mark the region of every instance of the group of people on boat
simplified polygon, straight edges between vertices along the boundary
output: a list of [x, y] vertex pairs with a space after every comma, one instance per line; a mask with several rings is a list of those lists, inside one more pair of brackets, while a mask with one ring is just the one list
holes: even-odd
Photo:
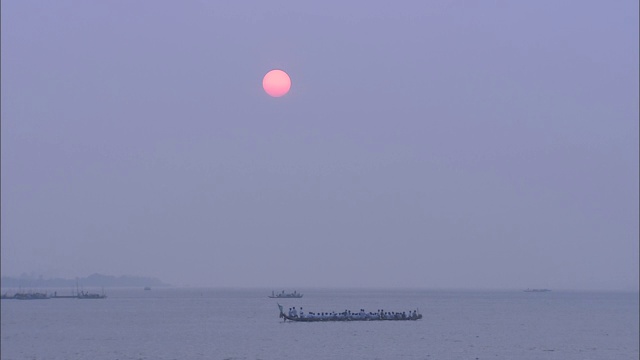
[[304, 313], [302, 306], [299, 313], [294, 306], [288, 310], [288, 317], [294, 319], [296, 318], [322, 321], [337, 320], [414, 320], [419, 318], [418, 310], [411, 310], [407, 312], [390, 312], [379, 309], [375, 312], [365, 312], [364, 308], [356, 312], [348, 310], [338, 313], [334, 312], [324, 312], [316, 313], [312, 312]]

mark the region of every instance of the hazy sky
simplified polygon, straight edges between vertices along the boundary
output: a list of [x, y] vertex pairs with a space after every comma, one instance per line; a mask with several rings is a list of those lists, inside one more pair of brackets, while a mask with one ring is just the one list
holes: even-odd
[[[1, 3], [1, 272], [6, 277], [23, 273], [70, 278], [92, 274], [153, 276], [175, 285], [284, 288], [325, 287], [524, 288], [639, 290], [639, 52], [638, 1], [356, 1], [139, 1], [12, 1]], [[262, 76], [275, 67], [290, 73], [292, 90], [283, 98], [271, 98], [262, 90]]]

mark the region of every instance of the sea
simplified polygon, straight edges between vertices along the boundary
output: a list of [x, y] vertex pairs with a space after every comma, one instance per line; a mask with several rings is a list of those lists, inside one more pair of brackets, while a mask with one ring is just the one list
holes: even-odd
[[[106, 299], [1, 300], [1, 358], [6, 360], [39, 359], [372, 359], [506, 359], [619, 360], [639, 358], [639, 293], [552, 291], [548, 292], [498, 291], [363, 289], [296, 289], [305, 295], [299, 299], [269, 299], [270, 292], [295, 289], [218, 289], [196, 288], [108, 289]], [[424, 317], [416, 321], [368, 321], [301, 323], [284, 322], [279, 316], [278, 302], [286, 309], [294, 306], [306, 312], [357, 310], [409, 311], [417, 309]], [[70, 290], [58, 289], [58, 295], [65, 295]]]

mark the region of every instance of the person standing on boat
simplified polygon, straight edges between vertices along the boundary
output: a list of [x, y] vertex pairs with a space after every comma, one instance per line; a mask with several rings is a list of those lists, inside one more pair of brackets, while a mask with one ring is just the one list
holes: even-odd
[[297, 317], [298, 316], [297, 313], [296, 309], [294, 306], [292, 312], [293, 317]]

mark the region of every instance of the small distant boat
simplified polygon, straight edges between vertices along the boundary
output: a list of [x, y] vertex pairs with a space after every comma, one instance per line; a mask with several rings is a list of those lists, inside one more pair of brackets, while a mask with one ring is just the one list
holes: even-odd
[[85, 292], [86, 291], [80, 291], [77, 296], [78, 299], [104, 299], [107, 297], [104, 293], [104, 291], [102, 294]]
[[107, 297], [104, 292], [104, 287], [102, 290], [102, 294], [94, 293], [90, 293], [80, 289], [77, 282], [76, 283], [76, 298], [79, 299], [104, 299]]
[[527, 289], [523, 291], [526, 292], [549, 292], [552, 290], [548, 289], [531, 289], [527, 288]]
[[145, 292], [146, 291], [150, 291], [151, 289], [151, 288], [147, 286], [148, 287], [144, 287]]
[[311, 312], [305, 314], [301, 311], [299, 315], [294, 309], [294, 313], [285, 314], [282, 305], [278, 304], [280, 312], [279, 317], [293, 322], [326, 322], [349, 321], [412, 321], [422, 319], [422, 316], [417, 309], [413, 311], [405, 312], [390, 312], [382, 310], [379, 310], [375, 312], [365, 312], [363, 308], [358, 312], [353, 312], [346, 310], [340, 313], [332, 312], [313, 313]]
[[271, 296], [267, 296], [270, 298], [302, 298], [304, 294], [298, 293], [295, 291], [292, 293], [285, 293], [284, 290], [280, 293], [275, 294], [273, 290]]
[[13, 297], [13, 299], [22, 300], [35, 300], [50, 299], [50, 295], [49, 297], [46, 293], [42, 293], [36, 292], [34, 293], [16, 293]]

